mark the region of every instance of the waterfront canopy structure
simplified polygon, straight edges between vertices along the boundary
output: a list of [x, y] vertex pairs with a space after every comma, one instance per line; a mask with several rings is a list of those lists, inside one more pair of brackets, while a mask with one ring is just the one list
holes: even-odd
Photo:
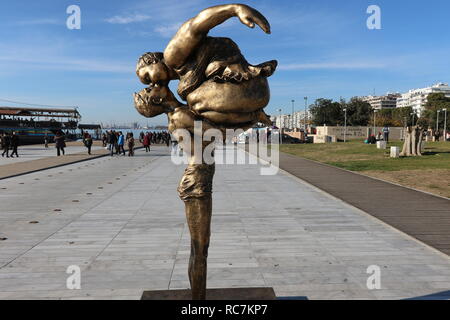
[[63, 129], [76, 129], [81, 116], [76, 108], [67, 109], [45, 108], [13, 107], [0, 106], [0, 127], [9, 127], [13, 128], [16, 127], [23, 128], [21, 127], [36, 128], [55, 128], [55, 127]]
[[78, 121], [81, 119], [81, 116], [77, 109], [78, 108], [68, 109], [58, 109], [40, 108], [18, 107], [14, 107], [0, 106], [0, 116], [19, 117], [47, 118], [65, 118]]
[[51, 142], [56, 132], [64, 130], [67, 138], [75, 137], [75, 131], [80, 120], [81, 116], [76, 108], [44, 108], [18, 107], [0, 106], [0, 133], [8, 133], [15, 132], [19, 135], [21, 144], [42, 143], [45, 137], [49, 137]]

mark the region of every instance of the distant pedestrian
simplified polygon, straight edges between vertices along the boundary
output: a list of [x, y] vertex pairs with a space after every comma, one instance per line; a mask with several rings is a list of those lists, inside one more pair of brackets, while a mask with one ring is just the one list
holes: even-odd
[[130, 132], [128, 135], [127, 141], [127, 145], [129, 150], [128, 151], [128, 156], [134, 156], [134, 147], [135, 143], [133, 135], [134, 134]]
[[88, 150], [88, 154], [91, 155], [91, 150], [93, 142], [91, 135], [88, 132], [85, 136], [84, 141], [84, 143], [86, 147]]
[[383, 139], [385, 142], [389, 142], [389, 134], [390, 130], [388, 126], [386, 126], [382, 129], [383, 133]]
[[11, 138], [9, 134], [8, 133], [4, 133], [1, 140], [1, 145], [3, 149], [2, 157], [4, 157], [6, 153], [6, 156], [8, 159], [9, 157], [9, 150], [11, 142]]
[[118, 153], [120, 152], [118, 143], [119, 135], [120, 135], [119, 132], [115, 132], [116, 139], [115, 146], [115, 150], [116, 154], [120, 154]]
[[378, 141], [381, 140], [382, 134], [380, 130], [376, 136], [376, 140]]
[[122, 153], [125, 157], [125, 151], [124, 147], [125, 141], [124, 141], [125, 139], [123, 134], [120, 130], [118, 138], [118, 142], [117, 142], [119, 150], [119, 154]]
[[117, 142], [117, 137], [114, 131], [110, 131], [109, 134], [108, 139], [109, 137], [108, 146], [108, 147], [110, 151], [110, 155], [111, 157], [112, 155], [113, 157]]
[[107, 136], [104, 132], [102, 135], [102, 143], [103, 147], [107, 147]]
[[150, 152], [150, 140], [151, 138], [150, 133], [148, 133], [144, 136], [143, 141], [143, 146], [145, 147], [145, 151], [148, 152]]
[[435, 141], [439, 141], [440, 137], [440, 131], [438, 130], [437, 129], [434, 133]]
[[19, 157], [18, 154], [19, 139], [19, 137], [16, 132], [13, 132], [13, 136], [12, 134], [10, 145], [11, 143], [12, 152], [10, 156], [11, 158], [15, 153], [16, 157]]
[[48, 141], [49, 143], [48, 135], [49, 134], [45, 133], [44, 140], [44, 147], [47, 148], [48, 148]]
[[55, 146], [57, 150], [57, 156], [63, 155], [65, 155], [65, 150], [64, 150], [66, 146], [65, 139], [65, 137], [61, 131], [58, 131], [55, 136]]
[[171, 140], [170, 136], [165, 130], [162, 134], [163, 142], [167, 145], [165, 146], [169, 147]]

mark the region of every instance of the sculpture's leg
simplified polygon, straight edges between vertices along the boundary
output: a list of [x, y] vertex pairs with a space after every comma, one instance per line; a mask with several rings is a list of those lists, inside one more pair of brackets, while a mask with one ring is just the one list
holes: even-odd
[[210, 231], [212, 204], [211, 196], [200, 199], [193, 199], [185, 202], [186, 210], [186, 215], [189, 227], [191, 238], [191, 249], [188, 273], [192, 291], [192, 300], [204, 300], [206, 296], [207, 268], [207, 260], [210, 236]]
[[210, 229], [212, 210], [212, 182], [215, 168], [213, 164], [209, 165], [205, 164], [189, 164], [179, 185], [178, 190], [180, 197], [185, 203], [185, 209], [191, 237], [191, 252], [189, 264], [189, 276], [192, 292], [192, 298], [195, 300], [204, 300], [206, 297], [207, 261], [210, 233]]

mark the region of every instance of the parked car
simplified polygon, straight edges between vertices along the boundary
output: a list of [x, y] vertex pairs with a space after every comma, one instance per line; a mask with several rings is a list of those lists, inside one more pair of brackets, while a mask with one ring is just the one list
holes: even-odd
[[286, 134], [283, 134], [282, 137], [282, 143], [285, 144], [292, 144], [303, 143], [305, 142], [297, 138], [290, 136]]

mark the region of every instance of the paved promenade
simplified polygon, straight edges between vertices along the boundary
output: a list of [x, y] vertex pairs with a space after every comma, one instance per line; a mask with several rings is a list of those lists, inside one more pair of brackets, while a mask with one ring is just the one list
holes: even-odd
[[306, 181], [385, 222], [394, 227], [422, 241], [450, 256], [450, 200], [383, 181], [328, 165], [280, 152], [280, 167], [295, 176]]
[[[0, 180], [0, 238], [8, 238], [0, 242], [0, 299], [42, 298], [47, 299], [138, 299], [144, 290], [188, 288], [187, 267], [189, 252], [189, 234], [185, 220], [183, 203], [177, 198], [176, 187], [185, 167], [172, 164], [167, 147], [154, 147], [150, 155], [138, 150], [135, 157], [105, 157], [7, 179]], [[416, 298], [450, 299], [450, 258], [345, 203], [290, 175], [280, 172], [274, 176], [261, 176], [257, 165], [217, 165], [215, 176], [212, 233], [209, 261], [208, 287], [272, 286], [279, 297], [318, 299], [393, 299]], [[81, 290], [69, 290], [66, 286], [66, 268], [77, 264], [81, 269]], [[381, 290], [368, 290], [366, 269], [372, 265], [379, 266], [381, 273]], [[243, 150], [237, 150], [239, 156], [246, 156]]]

